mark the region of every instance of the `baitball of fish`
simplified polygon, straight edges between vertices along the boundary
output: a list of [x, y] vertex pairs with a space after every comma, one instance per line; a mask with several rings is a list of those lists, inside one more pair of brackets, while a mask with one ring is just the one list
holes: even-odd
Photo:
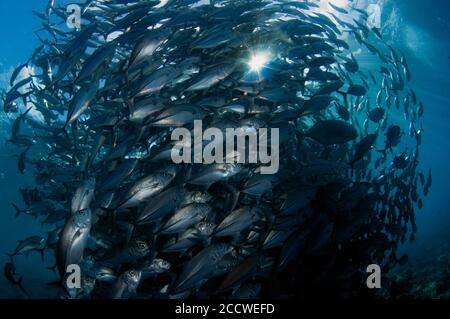
[[[109, 0], [81, 2], [82, 19], [78, 30], [66, 26], [66, 7], [52, 5], [38, 16], [45, 28], [38, 33], [42, 42], [25, 64], [18, 67], [11, 79], [11, 89], [3, 95], [4, 112], [19, 113], [12, 127], [9, 142], [18, 148], [18, 170], [34, 175], [33, 183], [20, 191], [24, 202], [14, 204], [18, 216], [34, 217], [48, 227], [48, 233], [37, 234], [18, 242], [4, 271], [9, 281], [23, 289], [28, 276], [17, 277], [13, 257], [40, 251], [45, 267], [55, 270], [57, 284], [49, 287], [57, 298], [269, 298], [317, 297], [348, 298], [366, 294], [366, 265], [378, 264], [385, 270], [404, 260], [396, 257], [397, 246], [407, 238], [414, 241], [416, 212], [422, 204], [422, 186], [427, 194], [432, 182], [431, 171], [427, 177], [418, 169], [424, 107], [408, 82], [411, 76], [405, 55], [384, 41], [382, 31], [370, 25], [367, 12], [359, 8], [319, 7], [315, 2], [226, 0], [220, 1], [170, 0], [163, 4], [156, 1]], [[250, 161], [251, 151], [238, 153], [235, 146], [227, 152], [223, 138], [229, 128], [256, 135], [257, 161]], [[81, 267], [82, 287], [76, 290], [67, 285], [68, 269], [72, 264]], [[195, 150], [211, 149], [214, 140], [215, 151], [210, 153], [220, 162], [209, 163], [199, 162]], [[204, 132], [211, 128], [215, 136], [196, 138], [198, 122]], [[173, 150], [183, 149], [184, 162], [174, 163]], [[173, 138], [174, 131], [189, 134], [182, 142]], [[277, 164], [273, 174], [264, 174], [268, 164]], [[27, 78], [18, 77], [24, 67], [31, 70]], [[264, 157], [278, 162], [263, 162]]]

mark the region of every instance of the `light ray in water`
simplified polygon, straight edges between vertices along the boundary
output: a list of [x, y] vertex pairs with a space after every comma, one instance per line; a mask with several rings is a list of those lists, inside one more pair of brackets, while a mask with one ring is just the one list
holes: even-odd
[[270, 59], [270, 53], [268, 52], [259, 52], [252, 54], [248, 63], [249, 66], [251, 71], [254, 72], [260, 73], [265, 66], [266, 66]]

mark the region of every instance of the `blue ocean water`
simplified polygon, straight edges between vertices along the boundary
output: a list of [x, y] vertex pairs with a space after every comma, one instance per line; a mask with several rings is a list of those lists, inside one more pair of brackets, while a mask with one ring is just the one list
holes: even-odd
[[[424, 136], [421, 151], [421, 166], [425, 172], [431, 166], [433, 173], [433, 186], [424, 203], [424, 209], [417, 214], [418, 235], [416, 242], [401, 247], [410, 254], [410, 261], [426, 258], [431, 262], [442, 253], [450, 254], [450, 247], [445, 245], [450, 239], [450, 158], [450, 40], [450, 0], [396, 0], [394, 1], [380, 1], [385, 10], [383, 16], [384, 22], [393, 22], [394, 44], [405, 52], [408, 57], [413, 77], [412, 85], [425, 105], [425, 115], [423, 119]], [[21, 176], [17, 170], [16, 160], [12, 155], [18, 151], [4, 144], [9, 126], [7, 119], [2, 115], [0, 125], [0, 261], [2, 266], [9, 258], [2, 253], [14, 250], [17, 240], [44, 231], [40, 224], [24, 215], [14, 220], [15, 211], [10, 202], [21, 202], [18, 189], [28, 184], [31, 176]], [[14, 67], [24, 62], [39, 44], [38, 40], [33, 32], [40, 28], [39, 19], [32, 14], [32, 10], [43, 11], [48, 3], [43, 0], [1, 0], [0, 5], [0, 78], [0, 86]], [[41, 262], [38, 254], [33, 253], [28, 257], [17, 257], [17, 271], [25, 276], [24, 284], [34, 298], [52, 297], [55, 293], [44, 284], [56, 278]], [[11, 288], [4, 278], [0, 275], [0, 298], [18, 298], [23, 296], [20, 292]], [[47, 256], [45, 265], [49, 266], [54, 262]]]

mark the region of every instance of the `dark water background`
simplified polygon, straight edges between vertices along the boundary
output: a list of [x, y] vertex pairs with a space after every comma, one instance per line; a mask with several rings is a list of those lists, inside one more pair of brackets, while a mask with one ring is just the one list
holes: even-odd
[[[425, 172], [430, 166], [433, 171], [433, 186], [429, 195], [426, 199], [424, 209], [416, 215], [419, 230], [416, 242], [403, 247], [410, 255], [410, 264], [423, 260], [430, 264], [444, 255], [450, 255], [450, 167], [450, 0], [397, 0], [388, 2], [387, 8], [397, 8], [396, 22], [395, 45], [406, 51], [413, 76], [412, 84], [425, 105], [425, 115], [423, 120], [424, 136], [421, 151], [421, 165]], [[30, 183], [30, 176], [22, 176], [18, 173], [16, 159], [11, 155], [17, 153], [16, 149], [4, 145], [4, 140], [9, 136], [9, 127], [3, 118], [0, 124], [0, 262], [2, 267], [8, 259], [3, 253], [13, 251], [17, 240], [33, 235], [44, 233], [44, 228], [36, 221], [26, 215], [15, 219], [11, 202], [21, 203], [18, 189]], [[48, 1], [43, 0], [0, 0], [0, 81], [16, 66], [26, 61], [38, 43], [33, 31], [39, 29], [39, 19], [32, 14], [32, 10], [43, 11]], [[31, 253], [29, 257], [17, 257], [17, 271], [24, 276], [24, 285], [35, 298], [54, 296], [56, 291], [46, 286], [45, 282], [57, 279], [46, 267], [52, 265], [53, 261], [47, 254], [45, 265], [41, 262], [39, 254]], [[0, 275], [0, 298], [14, 298], [23, 297], [20, 292], [11, 288], [4, 278]]]

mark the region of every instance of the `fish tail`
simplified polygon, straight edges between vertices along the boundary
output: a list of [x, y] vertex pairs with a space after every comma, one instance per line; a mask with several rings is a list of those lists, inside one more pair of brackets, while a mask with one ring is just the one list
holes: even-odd
[[240, 191], [234, 187], [226, 183], [223, 183], [223, 186], [230, 192], [232, 196], [232, 200], [231, 204], [230, 211], [233, 211], [235, 208], [238, 202], [240, 194]]
[[10, 259], [11, 262], [15, 261], [14, 260], [15, 254], [14, 253], [10, 254], [11, 253], [5, 253]]
[[21, 94], [22, 101], [24, 105], [27, 105], [27, 96], [28, 95], [24, 94], [22, 96]]
[[240, 193], [240, 191], [235, 190], [237, 191], [233, 192], [233, 202], [231, 208], [230, 212], [231, 211], [233, 211], [236, 207], [239, 199]]
[[14, 217], [16, 220], [19, 216], [19, 215], [23, 213], [24, 211], [19, 208], [18, 207], [18, 206], [13, 203], [11, 203], [14, 208], [16, 211], [16, 213]]
[[18, 279], [17, 284], [18, 288], [28, 297], [29, 297], [29, 295], [27, 291], [23, 286], [22, 281], [23, 283], [23, 276], [22, 276]]
[[45, 248], [40, 249], [36, 250], [40, 253], [41, 259], [43, 262], [44, 260], [44, 256]]
[[32, 106], [28, 108], [24, 113], [20, 115], [21, 120], [23, 121], [28, 113], [31, 111], [34, 106]]
[[53, 265], [55, 266], [47, 267], [47, 269], [56, 273], [57, 264]]

